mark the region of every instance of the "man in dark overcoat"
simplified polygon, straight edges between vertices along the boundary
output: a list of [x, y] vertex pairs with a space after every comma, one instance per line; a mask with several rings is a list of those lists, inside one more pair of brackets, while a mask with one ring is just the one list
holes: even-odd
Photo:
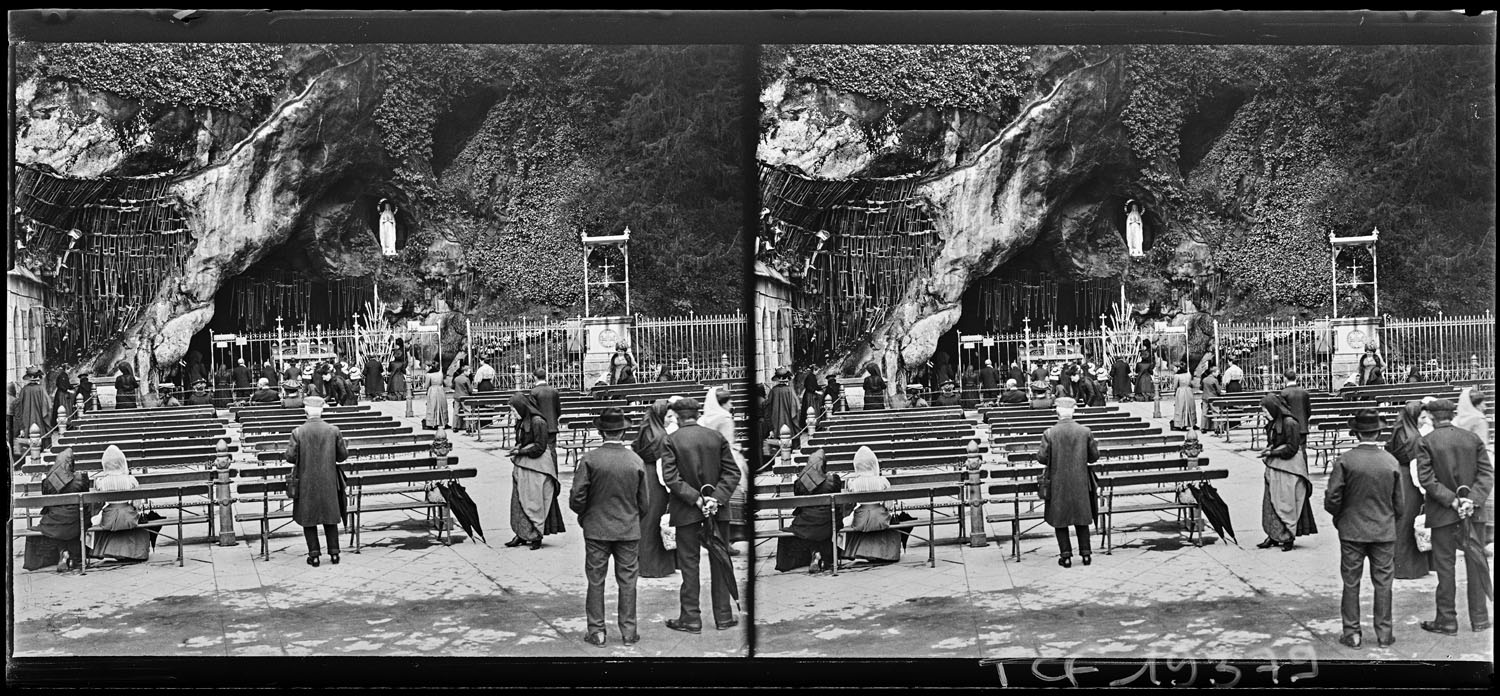
[[197, 406], [212, 405], [212, 398], [207, 389], [208, 385], [207, 379], [201, 379], [194, 380], [193, 387], [193, 391], [187, 395], [184, 404], [188, 406]]
[[320, 418], [326, 402], [322, 397], [308, 396], [303, 400], [307, 420], [292, 431], [284, 458], [293, 466], [287, 480], [288, 495], [293, 499], [293, 521], [303, 527], [308, 549], [307, 563], [313, 567], [319, 566], [321, 551], [316, 527], [323, 526], [332, 564], [339, 564], [338, 525], [342, 523], [346, 514], [346, 482], [338, 463], [348, 459], [348, 450], [340, 429]]
[[679, 420], [679, 429], [666, 437], [662, 459], [663, 479], [670, 494], [669, 503], [670, 522], [676, 531], [678, 565], [682, 576], [679, 618], [665, 621], [669, 629], [700, 634], [703, 625], [700, 608], [699, 564], [702, 546], [708, 549], [711, 578], [711, 595], [716, 628], [723, 630], [739, 625], [731, 601], [736, 591], [727, 539], [729, 534], [726, 506], [741, 477], [727, 440], [717, 431], [697, 424], [700, 405], [694, 398], [684, 398], [670, 405]]
[[798, 400], [791, 385], [792, 373], [789, 368], [783, 366], [776, 368], [773, 376], [774, 384], [769, 392], [762, 412], [764, 416], [769, 440], [779, 440], [782, 427], [788, 426], [794, 435], [801, 429], [802, 420]]
[[555, 450], [559, 429], [559, 424], [562, 413], [561, 397], [557, 389], [547, 382], [547, 373], [543, 368], [538, 368], [533, 371], [534, 383], [531, 393], [535, 399], [542, 416], [547, 422], [549, 447], [553, 448], [555, 458]]
[[1468, 611], [1472, 630], [1479, 632], [1491, 628], [1487, 602], [1492, 599], [1492, 577], [1482, 541], [1474, 527], [1482, 531], [1483, 508], [1494, 485], [1494, 468], [1483, 441], [1472, 432], [1452, 425], [1456, 404], [1446, 399], [1437, 399], [1424, 406], [1433, 418], [1434, 430], [1418, 441], [1418, 451], [1413, 464], [1425, 493], [1424, 512], [1432, 537], [1432, 560], [1437, 572], [1436, 619], [1420, 623], [1422, 630], [1447, 635], [1457, 634], [1455, 563], [1458, 548], [1464, 549]]
[[586, 599], [587, 643], [603, 647], [606, 642], [604, 593], [605, 573], [613, 557], [618, 595], [617, 620], [622, 642], [628, 646], [639, 641], [636, 617], [636, 588], [641, 519], [649, 504], [645, 467], [641, 458], [620, 440], [629, 423], [620, 408], [608, 407], [594, 421], [603, 439], [602, 445], [582, 456], [575, 471], [569, 501], [570, 508], [578, 514], [585, 541], [585, 573], [588, 585]]
[[994, 366], [993, 361], [987, 359], [979, 372], [980, 382], [980, 399], [983, 403], [995, 398], [998, 394], [1000, 382], [1000, 373]]
[[1384, 426], [1376, 409], [1361, 409], [1350, 421], [1350, 431], [1358, 439], [1358, 445], [1338, 457], [1332, 465], [1325, 495], [1325, 508], [1332, 516], [1340, 539], [1343, 590], [1341, 600], [1342, 635], [1339, 642], [1354, 649], [1361, 647], [1360, 595], [1361, 575], [1368, 557], [1374, 596], [1373, 624], [1379, 647], [1386, 647], [1394, 642], [1392, 622], [1392, 586], [1395, 575], [1395, 549], [1398, 517], [1403, 505], [1403, 482], [1397, 459], [1385, 450], [1378, 438]]
[[1299, 382], [1297, 373], [1289, 368], [1283, 374], [1285, 385], [1281, 394], [1290, 408], [1291, 414], [1298, 420], [1302, 445], [1305, 454], [1307, 438], [1310, 428], [1310, 419], [1312, 415], [1311, 397], [1309, 393]]
[[50, 430], [55, 416], [51, 408], [52, 401], [41, 384], [44, 373], [39, 366], [29, 366], [24, 373], [24, 384], [17, 394], [14, 405], [14, 415], [7, 441], [14, 442], [16, 438], [27, 438], [34, 424], [43, 435]]
[[236, 365], [232, 370], [233, 387], [235, 388], [234, 397], [238, 398], [246, 396], [251, 386], [252, 372], [243, 358], [239, 358]]
[[1110, 369], [1110, 385], [1114, 393], [1114, 397], [1120, 401], [1128, 401], [1132, 391], [1131, 374], [1130, 368], [1123, 356], [1116, 355]]
[[1038, 492], [1045, 502], [1044, 520], [1054, 527], [1060, 550], [1059, 566], [1070, 568], [1072, 551], [1067, 527], [1075, 527], [1083, 565], [1091, 565], [1089, 528], [1097, 514], [1097, 482], [1088, 465], [1099, 459], [1098, 445], [1089, 428], [1072, 419], [1077, 401], [1070, 397], [1057, 397], [1054, 402], [1059, 421], [1044, 432], [1036, 460], [1045, 467], [1038, 480]]

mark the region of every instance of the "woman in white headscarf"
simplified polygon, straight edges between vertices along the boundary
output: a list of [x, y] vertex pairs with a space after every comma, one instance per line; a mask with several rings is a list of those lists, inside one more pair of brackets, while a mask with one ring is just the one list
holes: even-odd
[[703, 409], [698, 421], [698, 425], [712, 429], [720, 433], [728, 442], [737, 467], [744, 473], [744, 458], [738, 447], [738, 442], [733, 415], [721, 402], [721, 395], [725, 403], [729, 398], [728, 391], [721, 387], [710, 387], [703, 401]]
[[[95, 532], [90, 557], [95, 558], [106, 558], [124, 561], [143, 561], [148, 558], [150, 546], [150, 531], [138, 527], [139, 513], [135, 500], [107, 502], [100, 512], [95, 524], [103, 530]], [[111, 445], [102, 456], [102, 472], [93, 480], [93, 490], [97, 492], [122, 491], [138, 489], [139, 483], [130, 473], [126, 457], [117, 446]]]
[[[847, 530], [845, 548], [840, 551], [843, 558], [861, 559], [873, 562], [894, 562], [900, 559], [902, 537], [900, 531], [889, 528], [891, 515], [883, 502], [859, 503], [844, 521], [844, 526]], [[890, 487], [890, 481], [881, 475], [878, 458], [869, 447], [861, 447], [854, 456], [854, 472], [845, 482], [844, 492], [861, 493], [884, 491]]]

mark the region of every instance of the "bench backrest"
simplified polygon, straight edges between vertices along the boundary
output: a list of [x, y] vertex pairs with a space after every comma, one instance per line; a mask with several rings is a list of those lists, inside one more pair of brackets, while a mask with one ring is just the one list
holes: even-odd
[[866, 493], [856, 493], [846, 492], [798, 496], [756, 496], [755, 500], [757, 509], [787, 509], [816, 506], [829, 507], [836, 505], [850, 505], [860, 503], [877, 503], [891, 501], [960, 496], [964, 495], [965, 483], [936, 483], [905, 486], [893, 486], [886, 490]]
[[[158, 473], [135, 474], [134, 477], [141, 486], [152, 487], [169, 484], [186, 483], [213, 482], [217, 476], [217, 470], [197, 470], [195, 471], [181, 471]], [[43, 481], [14, 482], [13, 489], [16, 494], [23, 495], [40, 495]]]

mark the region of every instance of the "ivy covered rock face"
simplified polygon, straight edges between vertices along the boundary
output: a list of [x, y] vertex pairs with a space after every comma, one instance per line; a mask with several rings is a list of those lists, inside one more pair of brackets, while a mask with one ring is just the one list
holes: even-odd
[[[129, 358], [144, 376], [183, 357], [189, 341], [213, 319], [215, 294], [252, 266], [293, 252], [306, 272], [328, 278], [364, 278], [378, 281], [385, 319], [421, 318], [438, 310], [433, 298], [461, 286], [450, 310], [481, 320], [504, 320], [518, 313], [570, 316], [582, 311], [580, 234], [615, 234], [632, 227], [632, 308], [644, 314], [733, 312], [742, 301], [738, 50], [732, 47], [152, 44], [51, 44], [18, 48], [17, 161], [76, 178], [176, 173], [170, 192], [181, 202], [195, 245], [182, 270], [164, 281], [154, 296], [130, 299], [147, 306], [144, 317], [87, 359], [101, 366]], [[403, 247], [395, 257], [382, 257], [376, 235], [376, 202], [393, 201]]]
[[[866, 346], [840, 358], [848, 369], [876, 359], [890, 376], [931, 356], [936, 339], [956, 323], [962, 291], [1019, 254], [1060, 280], [1122, 278], [1139, 320], [1162, 319], [1191, 324], [1203, 319], [1175, 316], [1180, 297], [1212, 289], [1220, 318], [1322, 317], [1332, 309], [1328, 235], [1361, 236], [1380, 227], [1381, 312], [1409, 316], [1494, 310], [1495, 249], [1494, 101], [1491, 50], [1457, 46], [1160, 46], [1088, 47], [830, 46], [769, 47], [763, 53], [760, 159], [817, 178], [918, 176], [945, 242], [941, 255], [898, 297], [887, 298], [891, 315]], [[1131, 198], [1143, 203], [1149, 242], [1145, 257], [1130, 260], [1123, 238], [1123, 203]], [[1374, 311], [1368, 297], [1340, 294], [1340, 312]]]

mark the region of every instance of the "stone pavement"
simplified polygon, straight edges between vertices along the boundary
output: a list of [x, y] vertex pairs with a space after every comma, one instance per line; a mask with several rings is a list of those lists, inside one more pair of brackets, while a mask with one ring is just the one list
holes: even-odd
[[[699, 636], [670, 631], [661, 622], [677, 615], [679, 577], [638, 580], [639, 644], [623, 647], [614, 623], [615, 589], [612, 572], [606, 586], [609, 645], [601, 649], [585, 643], [583, 541], [574, 514], [565, 507], [571, 472], [562, 473], [565, 533], [546, 537], [543, 549], [507, 548], [511, 465], [495, 441], [452, 436], [460, 465], [477, 467], [480, 476], [464, 482], [477, 503], [489, 545], [456, 533], [454, 546], [441, 545], [418, 515], [391, 512], [367, 516], [361, 554], [345, 548], [340, 565], [307, 566], [301, 528], [291, 526], [272, 536], [270, 561], [261, 560], [254, 527], [240, 524], [240, 545], [222, 548], [202, 541], [185, 546], [185, 567], [177, 568], [172, 542], [165, 539], [144, 565], [106, 564], [86, 575], [20, 571], [21, 543], [12, 555], [14, 656], [21, 657], [80, 655], [224, 656], [391, 655], [535, 657], [737, 657], [747, 654], [746, 622], [727, 632], [708, 629]], [[375, 404], [376, 409], [419, 427], [425, 402], [415, 401], [416, 418], [405, 419], [403, 402]], [[733, 558], [742, 589], [747, 575], [746, 554]], [[708, 614], [707, 561], [702, 568], [704, 610]]]
[[[774, 571], [774, 540], [763, 541], [756, 552], [756, 655], [772, 657], [1165, 658], [1316, 660], [1456, 660], [1493, 662], [1493, 632], [1471, 633], [1467, 624], [1460, 558], [1458, 603], [1462, 630], [1456, 638], [1422, 632], [1417, 622], [1433, 618], [1436, 576], [1395, 582], [1393, 617], [1397, 641], [1389, 648], [1377, 649], [1369, 619], [1372, 601], [1367, 573], [1362, 587], [1366, 648], [1356, 651], [1340, 645], [1338, 538], [1329, 515], [1322, 508], [1326, 476], [1319, 465], [1312, 472], [1319, 534], [1298, 539], [1294, 551], [1259, 550], [1262, 467], [1242, 430], [1229, 445], [1215, 435], [1201, 438], [1212, 465], [1228, 467], [1230, 478], [1214, 482], [1230, 509], [1239, 546], [1224, 542], [1209, 529], [1202, 548], [1193, 546], [1166, 515], [1121, 515], [1113, 554], [1095, 553], [1092, 566], [1059, 567], [1053, 530], [1043, 524], [1021, 541], [1022, 562], [1011, 558], [1008, 525], [992, 525], [989, 547], [938, 544], [936, 569], [927, 566], [927, 548], [917, 539], [894, 566], [857, 568], [836, 576]], [[1149, 420], [1151, 404], [1125, 404], [1124, 409]]]

